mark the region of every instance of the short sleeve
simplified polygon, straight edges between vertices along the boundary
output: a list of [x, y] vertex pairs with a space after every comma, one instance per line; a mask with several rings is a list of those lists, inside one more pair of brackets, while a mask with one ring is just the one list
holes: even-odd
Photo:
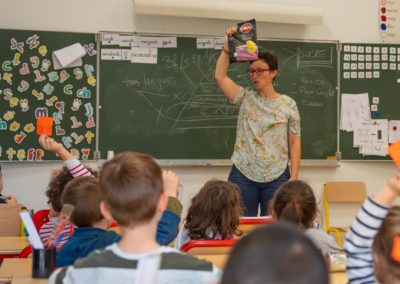
[[296, 103], [294, 100], [291, 100], [291, 102], [289, 105], [290, 110], [289, 111], [289, 133], [293, 135], [300, 136], [301, 132], [300, 116], [299, 113]]
[[242, 102], [243, 98], [245, 94], [245, 89], [242, 87], [241, 86], [238, 92], [235, 97], [235, 99], [231, 101], [234, 104], [238, 106], [240, 106]]

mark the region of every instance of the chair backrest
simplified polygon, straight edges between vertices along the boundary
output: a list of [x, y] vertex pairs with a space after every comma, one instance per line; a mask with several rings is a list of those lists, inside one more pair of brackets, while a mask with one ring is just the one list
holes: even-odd
[[208, 260], [221, 269], [223, 269], [232, 248], [236, 242], [236, 240], [193, 240], [184, 244], [181, 248], [181, 250], [202, 259]]
[[[324, 192], [323, 196], [324, 200], [325, 218], [326, 225], [327, 229], [331, 227], [330, 220], [330, 208], [329, 204], [357, 204], [361, 204], [365, 200], [366, 196], [366, 190], [365, 183], [361, 181], [337, 181], [333, 182], [327, 182], [324, 186]], [[360, 206], [357, 206], [357, 211]]]
[[240, 223], [238, 229], [242, 231], [243, 235], [245, 235], [256, 228], [275, 222], [275, 221], [272, 217], [268, 216], [264, 217], [241, 217], [240, 219]]
[[325, 185], [324, 196], [325, 200], [329, 203], [360, 203], [364, 201], [366, 197], [366, 190], [365, 183], [361, 181], [339, 181], [335, 182], [327, 182]]
[[1, 204], [0, 207], [0, 236], [20, 236], [21, 232], [21, 220], [19, 214], [21, 210], [22, 206], [21, 205], [17, 205]]
[[50, 221], [49, 220], [48, 216], [50, 211], [49, 209], [43, 209], [38, 211], [32, 216], [32, 220], [38, 232], [42, 225]]

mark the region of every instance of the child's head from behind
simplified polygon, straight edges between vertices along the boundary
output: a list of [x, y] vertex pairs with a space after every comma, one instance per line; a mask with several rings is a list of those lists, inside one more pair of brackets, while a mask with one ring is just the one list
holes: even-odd
[[138, 225], [148, 223], [155, 217], [157, 212], [160, 216], [166, 205], [166, 200], [164, 200], [163, 206], [159, 207], [159, 202], [163, 194], [163, 187], [162, 172], [160, 167], [151, 156], [144, 154], [132, 152], [125, 152], [119, 154], [104, 164], [100, 173], [100, 183], [105, 205], [113, 217], [121, 227], [127, 227], [132, 228]]
[[400, 236], [400, 206], [395, 206], [390, 209], [388, 214], [384, 220], [379, 230], [374, 239], [373, 244], [373, 252], [374, 260], [375, 274], [380, 283], [395, 283], [399, 282], [400, 278], [400, 261], [396, 261], [391, 257], [394, 244], [394, 239]]
[[274, 218], [281, 220], [285, 220], [289, 222], [294, 223], [297, 227], [305, 229], [313, 227], [313, 222], [317, 213], [317, 206], [315, 196], [311, 187], [306, 182], [298, 180], [289, 181], [281, 185], [275, 193], [271, 201], [270, 209]]
[[217, 236], [213, 234], [220, 234], [223, 239], [231, 238], [234, 235], [239, 235], [242, 233], [238, 229], [240, 219], [239, 219], [243, 212], [241, 205], [241, 201], [239, 189], [236, 185], [230, 182], [218, 180], [212, 180], [207, 182], [206, 182], [197, 195], [192, 198], [190, 207], [187, 216], [185, 226], [188, 230], [189, 237], [192, 239], [213, 239]]
[[222, 279], [220, 284], [253, 284], [264, 283], [287, 284], [303, 284], [316, 283], [325, 284], [329, 283], [328, 270], [323, 257], [320, 251], [302, 231], [289, 224], [282, 222], [279, 222], [256, 229], [251, 232], [237, 243], [233, 249], [225, 267]]
[[97, 222], [101, 221], [103, 217], [100, 210], [100, 205], [102, 198], [98, 178], [89, 176], [91, 177], [77, 177], [72, 180], [66, 185], [61, 197], [62, 204], [69, 204], [74, 206], [74, 210], [69, 220], [77, 227], [90, 227]]
[[57, 174], [53, 177], [48, 185], [48, 187], [46, 193], [48, 200], [47, 202], [55, 212], [59, 213], [60, 212], [62, 208], [61, 197], [63, 191], [67, 183], [73, 179], [73, 177], [70, 173], [68, 169], [65, 167], [63, 167], [62, 171]]

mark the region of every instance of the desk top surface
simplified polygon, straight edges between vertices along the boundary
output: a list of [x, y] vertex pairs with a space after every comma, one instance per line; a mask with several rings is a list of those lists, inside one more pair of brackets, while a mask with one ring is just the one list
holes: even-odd
[[26, 236], [1, 236], [0, 239], [0, 254], [19, 254], [21, 250], [25, 247], [29, 245], [29, 244], [28, 240]]
[[38, 284], [47, 283], [47, 279], [33, 279], [31, 275], [32, 267], [32, 258], [5, 258], [0, 268], [0, 283], [6, 282], [10, 282], [13, 284], [30, 284], [28, 283]]

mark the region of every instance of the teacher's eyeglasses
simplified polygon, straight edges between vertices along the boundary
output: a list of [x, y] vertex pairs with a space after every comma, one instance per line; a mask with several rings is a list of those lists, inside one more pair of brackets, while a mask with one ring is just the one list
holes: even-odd
[[266, 71], [272, 70], [270, 69], [249, 69], [246, 71], [249, 76], [253, 76], [255, 74], [258, 76], [264, 75], [262, 74]]

